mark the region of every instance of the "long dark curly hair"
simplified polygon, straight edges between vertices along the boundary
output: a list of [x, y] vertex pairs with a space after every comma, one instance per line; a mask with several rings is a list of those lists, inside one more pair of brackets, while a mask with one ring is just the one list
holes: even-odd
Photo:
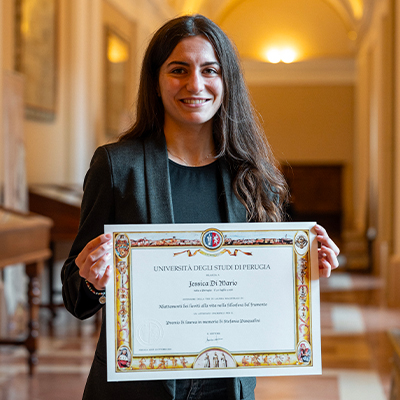
[[136, 120], [131, 128], [119, 137], [120, 142], [144, 135], [162, 135], [164, 124], [164, 108], [158, 93], [159, 72], [161, 67], [176, 46], [182, 39], [199, 35], [205, 36], [213, 46], [221, 66], [224, 91], [222, 105], [213, 119], [213, 134], [218, 157], [222, 157], [228, 162], [233, 178], [233, 190], [246, 208], [249, 221], [282, 221], [284, 216], [284, 207], [287, 201], [288, 192], [286, 183], [271, 150], [256, 113], [249, 98], [249, 94], [244, 80], [236, 48], [224, 32], [212, 21], [201, 15], [177, 17], [164, 24], [153, 36], [146, 51], [142, 65], [137, 103]]

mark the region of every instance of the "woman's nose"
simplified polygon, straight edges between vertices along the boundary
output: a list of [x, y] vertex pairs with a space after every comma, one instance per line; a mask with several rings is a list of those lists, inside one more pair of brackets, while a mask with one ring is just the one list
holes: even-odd
[[200, 72], [195, 71], [188, 76], [187, 86], [187, 90], [193, 93], [200, 93], [204, 88], [204, 83], [203, 78]]

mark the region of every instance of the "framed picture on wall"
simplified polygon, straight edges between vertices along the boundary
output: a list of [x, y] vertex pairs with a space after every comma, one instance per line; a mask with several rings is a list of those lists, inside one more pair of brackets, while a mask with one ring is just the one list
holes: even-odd
[[15, 65], [16, 70], [25, 75], [25, 94], [26, 116], [31, 119], [52, 121], [55, 118], [56, 106], [57, 66], [56, 58], [57, 28], [57, 0], [15, 0], [16, 22]]
[[105, 119], [105, 132], [107, 140], [113, 140], [130, 125], [129, 103], [127, 90], [128, 90], [129, 75], [131, 66], [130, 46], [128, 41], [123, 36], [110, 26], [105, 26]]

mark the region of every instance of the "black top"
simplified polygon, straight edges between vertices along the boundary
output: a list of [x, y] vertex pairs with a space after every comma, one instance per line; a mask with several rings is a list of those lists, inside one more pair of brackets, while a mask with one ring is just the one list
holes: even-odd
[[169, 160], [169, 167], [173, 210], [175, 223], [215, 223], [226, 222], [223, 200], [221, 194], [222, 190], [219, 175], [217, 162], [198, 167], [190, 167], [181, 165]]
[[[181, 165], [169, 160], [169, 168], [174, 219], [175, 223], [217, 223], [226, 221], [222, 198], [221, 194], [222, 190], [222, 185], [218, 176], [219, 175], [217, 161], [205, 166], [197, 167], [190, 167]], [[185, 379], [176, 381], [176, 394], [182, 394], [186, 398], [189, 392], [197, 390], [207, 397], [218, 398], [227, 398], [227, 392], [228, 378], [217, 378], [215, 379], [203, 379], [189, 380]]]

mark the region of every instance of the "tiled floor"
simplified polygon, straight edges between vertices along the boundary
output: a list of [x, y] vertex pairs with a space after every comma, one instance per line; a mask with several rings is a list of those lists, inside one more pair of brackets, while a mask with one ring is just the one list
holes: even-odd
[[[377, 400], [384, 400], [388, 398], [390, 388], [391, 366], [391, 349], [387, 331], [392, 328], [400, 328], [400, 310], [390, 310], [381, 306], [382, 285], [379, 280], [363, 275], [354, 275], [336, 273], [328, 280], [321, 281], [321, 315], [323, 376], [258, 378], [256, 393], [257, 400]], [[42, 334], [37, 371], [34, 377], [28, 378], [25, 349], [0, 347], [0, 400], [63, 400], [80, 399], [93, 354], [96, 338], [93, 321], [86, 321], [81, 324], [82, 338], [77, 337], [78, 323], [63, 310], [57, 319], [55, 329], [55, 335], [51, 338], [47, 333], [46, 324], [42, 324]], [[42, 320], [48, 315], [43, 309]]]

